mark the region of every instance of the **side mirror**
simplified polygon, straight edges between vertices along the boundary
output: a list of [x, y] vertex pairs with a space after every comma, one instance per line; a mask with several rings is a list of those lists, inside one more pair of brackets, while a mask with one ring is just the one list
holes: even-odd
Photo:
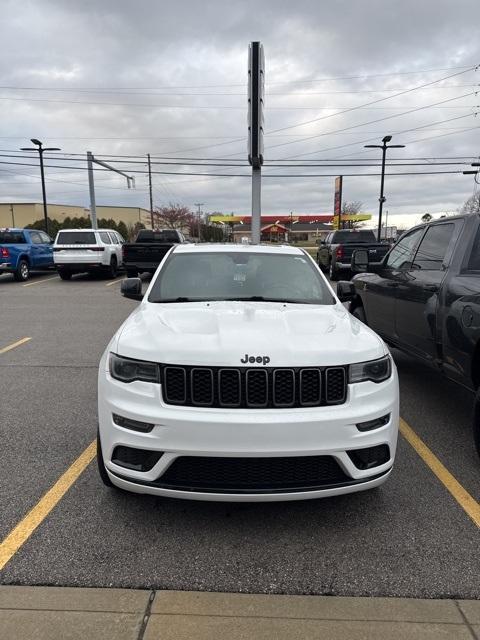
[[121, 283], [121, 293], [124, 297], [139, 301], [143, 300], [142, 287], [142, 282], [140, 278], [126, 278]]
[[369, 268], [369, 255], [367, 250], [363, 249], [358, 249], [353, 251], [351, 262], [351, 268], [352, 272], [357, 273], [367, 272]]
[[354, 298], [356, 294], [355, 287], [353, 283], [349, 281], [340, 281], [337, 285], [337, 296], [341, 302], [346, 302], [350, 301]]

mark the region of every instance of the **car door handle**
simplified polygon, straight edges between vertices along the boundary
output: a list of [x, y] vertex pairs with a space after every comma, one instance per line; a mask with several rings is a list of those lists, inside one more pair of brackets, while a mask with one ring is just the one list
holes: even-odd
[[437, 292], [438, 292], [439, 288], [439, 285], [435, 284], [427, 284], [423, 286], [426, 291]]

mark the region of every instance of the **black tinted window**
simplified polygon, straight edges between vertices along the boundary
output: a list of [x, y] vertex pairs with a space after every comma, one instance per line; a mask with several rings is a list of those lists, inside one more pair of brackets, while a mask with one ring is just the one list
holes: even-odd
[[89, 245], [87, 244], [96, 245], [96, 240], [95, 233], [86, 231], [84, 232], [78, 232], [60, 231], [58, 237], [55, 244], [62, 245], [69, 245], [74, 244]]
[[376, 238], [374, 232], [367, 230], [362, 231], [339, 231], [334, 234], [332, 239], [332, 243], [334, 244], [363, 243], [372, 243], [376, 242]]
[[387, 266], [393, 269], [409, 269], [411, 266], [415, 249], [420, 238], [424, 231], [423, 227], [411, 232], [404, 236], [392, 249], [388, 255], [387, 262]]
[[25, 242], [24, 236], [22, 232], [10, 231], [0, 231], [0, 244], [20, 244]]
[[445, 257], [454, 229], [454, 224], [442, 224], [429, 227], [418, 248], [414, 261], [413, 268], [428, 270], [441, 270], [443, 261]]
[[139, 242], [178, 242], [178, 237], [176, 230], [162, 230], [158, 231], [146, 230], [142, 230], [138, 233], [136, 241]]
[[476, 235], [467, 266], [467, 270], [472, 271], [480, 271], [480, 226]]

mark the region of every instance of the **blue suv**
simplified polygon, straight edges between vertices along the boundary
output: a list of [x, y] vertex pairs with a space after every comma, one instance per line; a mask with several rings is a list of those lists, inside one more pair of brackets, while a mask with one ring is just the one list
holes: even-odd
[[53, 254], [53, 241], [44, 231], [31, 229], [6, 228], [8, 229], [0, 229], [0, 274], [12, 272], [16, 281], [26, 281], [29, 277], [31, 271], [54, 269]]

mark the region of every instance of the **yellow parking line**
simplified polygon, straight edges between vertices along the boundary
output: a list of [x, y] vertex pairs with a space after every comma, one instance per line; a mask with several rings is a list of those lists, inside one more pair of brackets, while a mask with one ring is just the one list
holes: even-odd
[[464, 488], [404, 420], [400, 418], [400, 431], [403, 436], [415, 450], [425, 463], [441, 482], [476, 525], [480, 528], [480, 505]]
[[33, 338], [29, 337], [25, 337], [12, 344], [0, 349], [0, 355], [9, 351], [31, 340]]
[[0, 571], [30, 537], [36, 529], [45, 519], [79, 477], [96, 455], [96, 441], [93, 441], [73, 463], [51, 488], [19, 523], [15, 527], [0, 544]]
[[105, 285], [106, 286], [108, 287], [118, 283], [119, 281], [120, 283], [123, 279], [124, 278], [120, 278], [115, 280], [111, 282], [110, 282]]
[[54, 279], [58, 279], [58, 276], [51, 276], [53, 277], [43, 278], [43, 279], [32, 282], [22, 285], [24, 287], [35, 286], [33, 285], [41, 284], [46, 281]]

